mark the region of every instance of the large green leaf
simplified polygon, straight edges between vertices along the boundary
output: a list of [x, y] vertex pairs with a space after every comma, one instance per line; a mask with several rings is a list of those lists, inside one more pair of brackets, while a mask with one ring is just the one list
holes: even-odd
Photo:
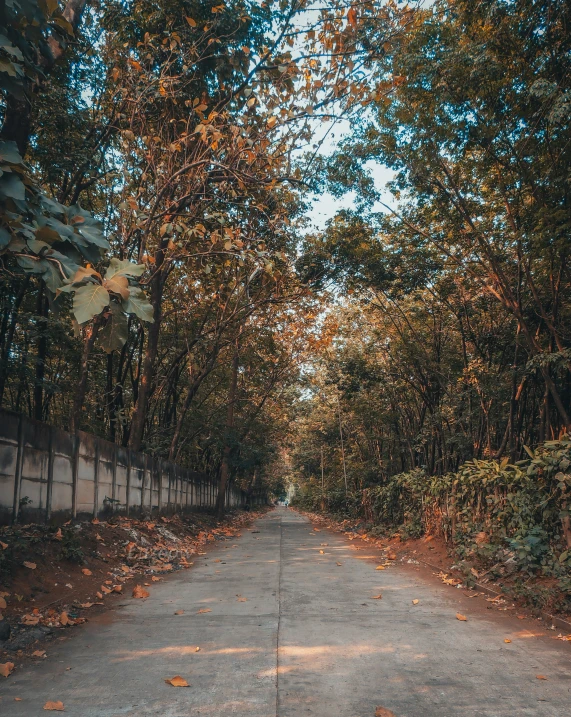
[[132, 276], [141, 276], [144, 272], [146, 268], [144, 264], [135, 264], [128, 260], [121, 260], [116, 258], [112, 258], [105, 274], [105, 279], [109, 280], [110, 279], [117, 275]]
[[150, 323], [154, 323], [153, 308], [145, 294], [140, 287], [131, 287], [129, 300], [124, 303], [125, 311], [136, 315], [142, 320]]
[[100, 314], [109, 304], [110, 297], [106, 289], [98, 284], [90, 283], [75, 290], [73, 305], [73, 310], [77, 321], [80, 325], [89, 321], [95, 316]]
[[128, 321], [126, 316], [118, 305], [113, 300], [110, 306], [111, 310], [110, 314], [105, 325], [99, 332], [99, 340], [102, 347], [106, 353], [110, 353], [115, 350], [120, 350], [127, 340], [128, 332]]

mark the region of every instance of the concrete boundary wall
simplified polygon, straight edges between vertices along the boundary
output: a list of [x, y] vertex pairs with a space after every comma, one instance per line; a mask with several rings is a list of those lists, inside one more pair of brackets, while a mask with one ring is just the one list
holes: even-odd
[[[139, 453], [80, 431], [75, 435], [7, 410], [0, 409], [0, 525], [19, 520], [55, 522], [83, 515], [96, 517], [118, 512], [126, 514], [147, 513], [172, 513], [189, 508], [207, 508], [215, 506], [217, 486], [209, 476], [145, 454]], [[226, 494], [226, 506], [243, 506], [246, 502], [246, 493], [231, 485]], [[250, 503], [262, 502], [260, 498], [253, 498]]]

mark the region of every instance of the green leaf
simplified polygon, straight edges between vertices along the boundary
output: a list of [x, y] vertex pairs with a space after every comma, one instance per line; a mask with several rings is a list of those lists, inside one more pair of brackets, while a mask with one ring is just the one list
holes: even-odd
[[80, 325], [89, 321], [95, 316], [100, 314], [109, 304], [109, 295], [106, 289], [97, 284], [88, 284], [76, 289], [73, 302], [73, 310], [77, 321]]
[[0, 196], [7, 198], [11, 198], [19, 200], [25, 200], [25, 187], [23, 183], [17, 175], [12, 173], [10, 174], [4, 174], [0, 179]]
[[116, 350], [120, 350], [126, 342], [128, 335], [128, 321], [126, 316], [116, 302], [111, 302], [111, 311], [106, 323], [99, 333], [99, 340], [102, 347], [106, 353], [110, 353]]
[[128, 260], [120, 260], [116, 258], [112, 258], [105, 274], [105, 279], [108, 280], [117, 275], [132, 276], [141, 276], [144, 272], [146, 268], [144, 264], [135, 264]]
[[14, 141], [2, 141], [0, 144], [0, 161], [12, 164], [22, 164], [23, 160], [20, 154]]
[[125, 312], [135, 314], [142, 320], [150, 323], [154, 323], [154, 313], [153, 308], [146, 295], [140, 287], [132, 287], [130, 290], [130, 296], [127, 302], [124, 303]]

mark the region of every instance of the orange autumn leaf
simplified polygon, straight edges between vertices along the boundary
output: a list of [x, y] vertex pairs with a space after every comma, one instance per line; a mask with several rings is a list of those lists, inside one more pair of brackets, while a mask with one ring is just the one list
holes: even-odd
[[539, 680], [547, 680], [548, 678], [546, 676], [542, 675], [536, 675], [536, 678]]
[[35, 563], [27, 561], [25, 561], [24, 560], [23, 565], [29, 569], [34, 570], [35, 570], [37, 566]]
[[378, 594], [378, 595], [372, 597], [369, 599], [373, 599], [377, 600], [382, 599], [382, 594]]
[[323, 550], [319, 550], [319, 551], [320, 554], [324, 554], [324, 551]]
[[189, 685], [185, 679], [180, 676], [177, 675], [172, 678], [169, 678], [165, 679], [165, 682], [175, 687], [189, 687]]
[[92, 571], [86, 568], [84, 568], [83, 570], [82, 568], [82, 573], [87, 576], [91, 576], [92, 575]]
[[376, 570], [383, 570], [386, 568], [382, 565], [380, 565], [376, 567]]
[[140, 585], [136, 585], [133, 590], [131, 595], [135, 598], [142, 598], [140, 599], [148, 598], [151, 594]]
[[412, 602], [413, 605], [417, 605], [419, 602], [419, 600], [417, 599], [413, 599]]
[[11, 662], [8, 662], [4, 663], [0, 663], [0, 675], [7, 678], [11, 673], [14, 669], [15, 665]]
[[375, 717], [396, 717], [396, 715], [391, 711], [383, 707], [378, 707], [376, 708], [375, 713]]
[[64, 706], [63, 702], [59, 701], [47, 701], [44, 706], [43, 709], [47, 711], [64, 711]]
[[62, 626], [66, 626], [71, 623], [71, 622], [66, 612], [62, 612], [59, 618], [59, 620]]
[[180, 615], [184, 614], [184, 610], [179, 610], [175, 611], [174, 615]]
[[6, 550], [9, 546], [8, 544], [1, 541], [0, 542], [0, 548], [1, 546], [3, 550]]
[[457, 613], [456, 615], [456, 619], [460, 621], [467, 621], [467, 620], [466, 616], [462, 615], [461, 613]]
[[507, 638], [505, 640], [504, 638], [504, 643], [508, 644], [511, 643], [511, 640]]
[[196, 613], [199, 614], [210, 613], [211, 611], [211, 609], [209, 608], [202, 608]]

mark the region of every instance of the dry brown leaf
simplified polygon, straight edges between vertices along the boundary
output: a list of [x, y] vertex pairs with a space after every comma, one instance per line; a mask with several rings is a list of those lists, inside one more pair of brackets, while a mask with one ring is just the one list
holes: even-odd
[[61, 541], [63, 538], [61, 528], [58, 528], [58, 530], [53, 536], [55, 540]]
[[419, 599], [413, 599], [412, 602], [413, 605], [417, 605], [419, 603]]
[[64, 711], [64, 706], [63, 702], [59, 701], [47, 701], [44, 706], [43, 709], [47, 711]]
[[386, 568], [382, 565], [380, 565], [376, 567], [376, 570], [383, 570]]
[[35, 570], [37, 566], [35, 563], [27, 561], [25, 561], [24, 560], [23, 565], [29, 569], [34, 570]]
[[67, 626], [65, 625], [71, 624], [71, 622], [66, 612], [62, 612], [60, 616], [59, 615], [59, 620], [62, 626]]
[[177, 675], [172, 678], [166, 679], [165, 680], [166, 683], [171, 685], [175, 687], [189, 687], [189, 685], [185, 679], [180, 676]]
[[200, 647], [198, 645], [195, 649], [195, 653], [196, 652], [200, 651]]
[[113, 591], [117, 593], [121, 593], [123, 588], [123, 586], [121, 585], [117, 585], [113, 587]]
[[247, 600], [247, 598], [243, 597], [238, 597], [237, 601], [242, 602], [246, 602]]
[[36, 616], [27, 614], [21, 617], [21, 623], [29, 626], [33, 626], [38, 624], [40, 619], [39, 616]]
[[319, 551], [320, 554], [324, 554], [324, 551], [323, 550], [319, 550]]
[[95, 518], [90, 522], [95, 525], [101, 524], [100, 523], [100, 521], [96, 518]]
[[4, 663], [0, 663], [0, 675], [7, 678], [11, 673], [14, 669], [15, 665], [11, 662], [8, 662]]
[[337, 567], [338, 566], [342, 566], [342, 563], [338, 562], [336, 562]]
[[5, 550], [9, 547], [8, 544], [1, 541], [0, 542], [0, 548], [1, 546], [3, 550]]
[[136, 585], [133, 590], [131, 595], [135, 598], [148, 598], [151, 594], [140, 585]]
[[178, 610], [173, 614], [176, 615], [180, 615], [184, 614], [184, 610]]
[[372, 597], [369, 599], [376, 599], [374, 600], [382, 599], [382, 594], [378, 594], [378, 595]]
[[92, 607], [94, 603], [86, 602], [87, 603], [82, 603], [81, 602], [80, 607], [84, 609], [88, 609]]
[[540, 680], [547, 680], [548, 678], [546, 676], [542, 675], [536, 675], [536, 678]]
[[504, 638], [504, 643], [508, 644], [511, 643], [511, 640], [507, 638], [505, 640]]
[[153, 576], [152, 579], [153, 582], [157, 582], [162, 580], [162, 578], [155, 576]]
[[391, 711], [383, 707], [378, 707], [376, 708], [375, 713], [375, 717], [396, 717], [396, 715]]
[[397, 556], [396, 554], [391, 552], [392, 553], [388, 553], [387, 558], [389, 560], [396, 560]]
[[15, 696], [14, 701], [22, 701], [22, 698], [18, 697], [16, 697]]
[[466, 616], [462, 615], [461, 613], [457, 613], [456, 615], [456, 619], [460, 621], [467, 621], [467, 620]]
[[100, 589], [103, 594], [110, 594], [112, 591], [107, 586], [103, 585], [102, 585]]
[[199, 614], [210, 613], [211, 611], [211, 609], [209, 608], [202, 608], [195, 614]]
[[83, 568], [82, 571], [83, 574], [87, 576], [91, 576], [92, 575], [92, 571], [86, 568]]
[[96, 595], [99, 600], [102, 600], [103, 599], [103, 595], [102, 593], [98, 591], [97, 593], [96, 591]]
[[7, 608], [7, 604], [5, 599], [3, 598], [5, 597], [0, 597], [0, 609], [5, 609]]

